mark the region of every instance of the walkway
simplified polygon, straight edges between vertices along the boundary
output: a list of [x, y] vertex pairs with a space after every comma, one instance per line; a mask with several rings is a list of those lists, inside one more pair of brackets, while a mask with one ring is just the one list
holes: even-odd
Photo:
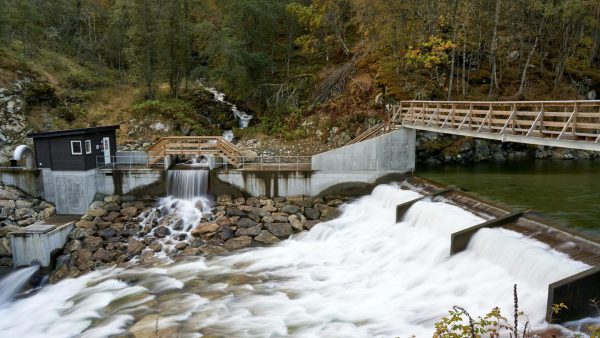
[[471, 137], [538, 145], [597, 151], [600, 151], [600, 101], [489, 101], [485, 102], [467, 101], [403, 101], [391, 107], [390, 114], [386, 121], [368, 130], [350, 143], [355, 143], [402, 127]]

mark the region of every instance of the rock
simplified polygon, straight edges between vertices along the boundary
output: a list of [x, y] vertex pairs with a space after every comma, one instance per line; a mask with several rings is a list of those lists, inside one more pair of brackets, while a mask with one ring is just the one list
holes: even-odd
[[171, 233], [170, 229], [164, 226], [160, 226], [154, 229], [154, 236], [158, 238], [163, 238], [171, 234]]
[[156, 252], [160, 252], [162, 249], [162, 245], [159, 241], [155, 241], [149, 245], [149, 247], [152, 251]]
[[0, 207], [6, 209], [10, 209], [8, 210], [14, 209], [16, 208], [16, 204], [15, 201], [11, 200], [0, 200]]
[[276, 212], [278, 210], [275, 206], [271, 204], [268, 204], [264, 206], [263, 205], [262, 209], [268, 212]]
[[23, 220], [18, 221], [17, 224], [18, 226], [23, 227], [30, 225], [34, 223], [35, 223], [36, 219], [35, 217], [31, 217]]
[[76, 253], [77, 257], [75, 261], [75, 265], [79, 270], [86, 271], [91, 269], [94, 265], [92, 252], [86, 249], [82, 249]]
[[242, 150], [240, 153], [240, 154], [243, 158], [244, 162], [255, 162], [258, 158], [258, 153], [252, 150]]
[[220, 205], [224, 205], [229, 206], [233, 205], [233, 200], [231, 196], [229, 195], [223, 194], [225, 195], [219, 195], [217, 198], [217, 204]]
[[293, 229], [297, 231], [297, 232], [301, 232], [303, 229], [303, 222], [299, 219], [297, 215], [290, 215], [288, 218], [289, 222]]
[[121, 196], [117, 195], [110, 195], [103, 198], [104, 202], [110, 203], [114, 203], [118, 204], [121, 203]]
[[219, 224], [211, 222], [207, 222], [205, 223], [201, 223], [196, 226], [191, 232], [191, 235], [195, 237], [199, 237], [204, 234], [212, 233], [216, 232], [219, 228]]
[[115, 211], [111, 211], [109, 214], [102, 217], [103, 220], [108, 222], [112, 222], [117, 218], [121, 216], [121, 215], [119, 212]]
[[17, 200], [20, 198], [21, 194], [7, 186], [0, 186], [0, 200]]
[[288, 222], [288, 217], [290, 216], [286, 213], [280, 212], [276, 212], [278, 213], [274, 213], [270, 216], [272, 216], [275, 222]]
[[254, 221], [248, 218], [241, 218], [235, 222], [235, 225], [239, 226], [237, 227], [245, 228], [252, 227], [258, 224]]
[[141, 253], [145, 246], [143, 242], [130, 238], [128, 242], [127, 251], [128, 254], [133, 256], [137, 255]]
[[105, 263], [111, 262], [117, 254], [114, 252], [109, 251], [103, 248], [99, 248], [93, 255], [93, 259], [95, 260], [99, 260]]
[[119, 204], [112, 202], [108, 203], [106, 203], [103, 208], [104, 209], [110, 212], [114, 211], [118, 211], [122, 208], [119, 205]]
[[291, 235], [292, 231], [292, 226], [288, 223], [269, 223], [264, 226], [274, 235], [280, 237], [285, 237]]
[[102, 242], [103, 242], [102, 238], [95, 236], [88, 236], [90, 237], [86, 237], [83, 241], [83, 247], [91, 252], [95, 252], [98, 248], [102, 247]]
[[14, 215], [15, 220], [22, 220], [36, 216], [35, 215], [35, 213], [33, 209], [27, 208], [20, 208], [15, 210]]
[[86, 213], [88, 215], [94, 217], [101, 217], [107, 214], [107, 211], [104, 209], [98, 208], [94, 208], [92, 209], [88, 209]]
[[241, 227], [235, 232], [235, 235], [239, 237], [240, 236], [255, 236], [259, 234], [261, 230], [261, 226], [262, 225], [258, 224], [257, 225], [245, 228]]
[[266, 230], [262, 230], [254, 239], [258, 242], [265, 244], [273, 244], [281, 241], [280, 240], [280, 239], [272, 234], [268, 231]]
[[127, 207], [120, 210], [122, 211], [120, 211], [122, 215], [131, 216], [136, 216], [138, 213], [138, 208], [133, 206], [129, 206], [131, 207]]
[[0, 257], [7, 256], [12, 256], [11, 243], [9, 237], [3, 237], [1, 238], [0, 239]]
[[235, 250], [246, 247], [250, 245], [252, 241], [252, 238], [248, 236], [242, 236], [240, 237], [236, 237], [231, 239], [227, 241], [223, 244], [223, 247], [228, 250]]
[[11, 257], [0, 257], [0, 266], [11, 267], [12, 267], [13, 263], [13, 261]]
[[80, 220], [75, 223], [75, 227], [84, 229], [93, 228], [95, 224], [93, 222], [84, 220]]
[[265, 216], [262, 218], [262, 222], [265, 223], [273, 223], [275, 221], [273, 217], [269, 215], [270, 216]]
[[205, 255], [216, 254], [221, 254], [226, 252], [228, 251], [224, 248], [220, 246], [210, 245], [206, 245], [201, 247], [200, 248], [200, 252]]
[[115, 229], [109, 227], [109, 228], [102, 229], [97, 231], [98, 236], [99, 236], [106, 239], [107, 238], [113, 237], [117, 236], [117, 233]]
[[141, 264], [146, 264], [150, 263], [154, 255], [155, 254], [151, 251], [146, 251], [141, 254], [139, 259]]
[[65, 252], [70, 253], [76, 252], [82, 249], [82, 245], [81, 241], [77, 240], [71, 240], [65, 245], [64, 250]]
[[286, 205], [279, 209], [283, 212], [290, 214], [294, 214], [300, 212], [300, 207], [293, 205]]
[[236, 206], [240, 206], [240, 207], [244, 205], [245, 203], [245, 198], [243, 197], [239, 197], [234, 200], [234, 205]]
[[17, 209], [22, 208], [31, 208], [33, 204], [33, 203], [26, 200], [16, 200], [15, 202], [15, 206]]
[[330, 220], [335, 218], [339, 216], [340, 212], [338, 209], [322, 204], [318, 203], [314, 205], [320, 212], [320, 216], [321, 220]]
[[186, 249], [189, 245], [187, 242], [183, 242], [179, 243], [175, 245], [175, 249], [179, 251]]
[[246, 215], [246, 213], [236, 208], [228, 208], [225, 215], [229, 217], [245, 217]]
[[193, 255], [197, 255], [199, 251], [199, 249], [194, 247], [189, 246], [179, 252], [178, 255], [189, 256]]
[[89, 205], [88, 209], [102, 209], [105, 203], [104, 204], [103, 200], [95, 200]]
[[23, 232], [24, 230], [20, 227], [12, 225], [8, 225], [1, 228], [0, 229], [0, 237], [7, 237], [10, 233], [19, 232]]
[[520, 52], [517, 50], [513, 50], [515, 51], [510, 52], [508, 56], [508, 58], [509, 62], [513, 62], [517, 60], [520, 56]]
[[94, 230], [90, 228], [85, 229], [79, 228], [75, 228], [69, 235], [70, 238], [75, 239], [82, 239], [93, 234], [94, 232]]
[[308, 219], [312, 220], [316, 220], [319, 219], [320, 215], [320, 213], [317, 209], [313, 208], [305, 208], [304, 211], [304, 213]]

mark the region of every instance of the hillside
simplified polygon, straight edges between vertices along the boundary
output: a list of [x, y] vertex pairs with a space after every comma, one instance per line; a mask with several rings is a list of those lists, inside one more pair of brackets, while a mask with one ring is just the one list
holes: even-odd
[[407, 4], [384, 1], [332, 0], [261, 2], [172, 0], [162, 4], [146, 0], [124, 1], [86, 1], [74, 3], [63, 0], [43, 4], [24, 0], [4, 4], [0, 19], [0, 83], [4, 146], [20, 143], [26, 131], [114, 124], [121, 124], [120, 140], [138, 149], [163, 134], [218, 134], [237, 125], [226, 106], [216, 101], [197, 84], [199, 80], [226, 93], [228, 99], [256, 116], [249, 130], [233, 130], [237, 137], [245, 140], [270, 137], [289, 144], [298, 139], [311, 139], [328, 147], [342, 145], [382, 118], [384, 104], [407, 99], [477, 99], [496, 100], [555, 99], [594, 99], [600, 90], [600, 7], [593, 1], [557, 1], [548, 3], [526, 0], [503, 2], [498, 0], [428, 1]]

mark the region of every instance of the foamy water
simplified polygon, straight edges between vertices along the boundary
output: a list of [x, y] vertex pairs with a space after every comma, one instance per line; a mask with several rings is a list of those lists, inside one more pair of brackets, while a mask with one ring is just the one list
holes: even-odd
[[477, 233], [465, 252], [449, 257], [450, 233], [483, 222], [481, 218], [459, 208], [445, 203], [418, 202], [409, 211], [402, 222], [395, 224], [395, 205], [419, 197], [418, 193], [380, 185], [372, 193], [345, 206], [340, 218], [316, 225], [310, 232], [298, 234], [276, 246], [250, 249], [210, 259], [200, 257], [178, 262], [160, 262], [152, 267], [136, 267], [103, 270], [46, 287], [33, 296], [0, 307], [0, 337], [102, 337], [129, 332], [141, 337], [152, 337], [157, 317], [161, 335], [239, 337], [382, 337], [432, 336], [435, 323], [455, 305], [463, 307], [474, 315], [482, 315], [498, 305], [507, 317], [512, 311], [512, 284], [518, 284], [520, 304], [534, 327], [544, 326], [547, 284], [588, 268], [585, 264], [573, 261], [542, 244], [506, 230], [488, 229]]

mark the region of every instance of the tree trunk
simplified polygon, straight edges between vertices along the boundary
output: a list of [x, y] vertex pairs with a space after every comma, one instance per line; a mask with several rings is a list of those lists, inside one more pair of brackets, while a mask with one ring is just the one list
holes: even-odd
[[491, 48], [491, 62], [492, 68], [490, 76], [490, 86], [488, 96], [492, 97], [494, 87], [498, 88], [497, 79], [497, 59], [496, 55], [497, 47], [497, 34], [499, 22], [500, 0], [496, 0], [495, 13], [493, 33]]
[[524, 95], [523, 94], [528, 69], [531, 63], [532, 57], [536, 49], [546, 21], [546, 16], [544, 15], [537, 30], [535, 39], [532, 47], [529, 53], [523, 69], [519, 89], [517, 95], [518, 96]]

